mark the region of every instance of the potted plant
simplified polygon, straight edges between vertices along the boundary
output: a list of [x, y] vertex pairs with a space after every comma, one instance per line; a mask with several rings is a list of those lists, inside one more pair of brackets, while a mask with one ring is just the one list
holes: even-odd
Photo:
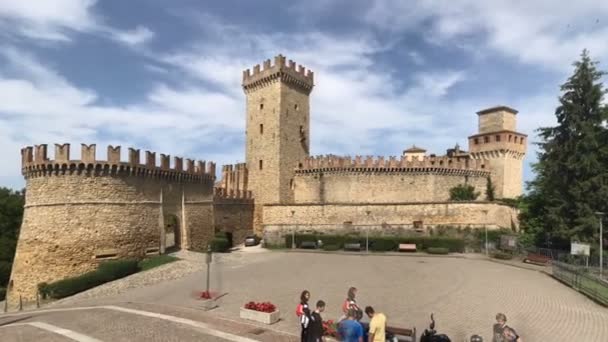
[[244, 319], [255, 321], [267, 324], [272, 324], [278, 321], [280, 317], [280, 312], [275, 305], [269, 302], [256, 302], [250, 301], [243, 306], [240, 311], [240, 317]]
[[322, 321], [323, 331], [323, 336], [332, 338], [337, 340], [339, 339], [337, 322], [336, 324], [333, 320]]
[[202, 300], [202, 305], [203, 309], [208, 310], [209, 310], [216, 307], [216, 303], [217, 295], [214, 293], [210, 291], [203, 291], [201, 292], [197, 292], [196, 294], [196, 298], [200, 300]]

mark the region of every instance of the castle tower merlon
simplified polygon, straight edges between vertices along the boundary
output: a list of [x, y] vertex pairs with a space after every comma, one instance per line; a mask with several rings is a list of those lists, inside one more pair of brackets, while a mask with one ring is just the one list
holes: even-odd
[[68, 162], [70, 159], [70, 144], [66, 143], [62, 144], [55, 144], [55, 160], [58, 161]]
[[40, 145], [36, 145], [34, 146], [35, 154], [35, 162], [38, 163], [43, 163], [47, 161], [48, 161], [47, 152], [47, 144], [42, 144]]
[[87, 164], [96, 162], [96, 144], [91, 144], [89, 145], [85, 144], [81, 144], [81, 159], [83, 163]]
[[22, 163], [22, 167], [24, 167], [29, 164], [33, 163], [34, 159], [33, 158], [33, 147], [29, 146], [21, 149]]
[[128, 159], [129, 164], [133, 165], [133, 166], [141, 164], [140, 163], [140, 151], [139, 149], [129, 148], [128, 151], [128, 155], [129, 161]]
[[107, 159], [108, 163], [113, 164], [119, 164], [121, 160], [121, 146], [118, 146], [114, 147], [110, 144], [107, 149]]

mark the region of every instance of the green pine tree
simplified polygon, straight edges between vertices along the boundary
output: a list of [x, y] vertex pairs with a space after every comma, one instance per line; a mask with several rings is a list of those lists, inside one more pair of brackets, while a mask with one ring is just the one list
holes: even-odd
[[608, 134], [605, 124], [607, 111], [603, 104], [604, 88], [600, 81], [604, 73], [596, 69], [597, 62], [592, 61], [587, 51], [583, 50], [580, 61], [574, 62], [574, 73], [561, 87], [560, 103], [555, 112], [558, 124], [554, 127], [545, 127], [538, 130], [540, 139], [538, 161], [534, 166], [536, 173], [536, 179], [529, 183], [530, 192], [527, 198], [527, 208], [524, 218], [523, 227], [534, 232], [537, 242], [554, 242], [553, 247], [566, 248], [571, 240], [588, 241], [597, 241], [598, 233], [598, 220], [594, 212], [599, 211], [608, 211]]

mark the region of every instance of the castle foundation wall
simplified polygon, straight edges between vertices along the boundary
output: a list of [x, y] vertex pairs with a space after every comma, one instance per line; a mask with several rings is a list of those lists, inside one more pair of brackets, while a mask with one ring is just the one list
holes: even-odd
[[414, 222], [419, 221], [422, 231], [439, 226], [444, 226], [497, 229], [502, 228], [518, 228], [517, 211], [509, 206], [491, 202], [434, 202], [428, 203], [355, 204], [351, 203], [283, 205], [265, 205], [264, 210], [264, 242], [272, 244], [280, 244], [284, 242], [284, 236], [293, 233], [347, 234], [366, 231], [374, 235], [402, 235], [414, 233], [418, 233]]

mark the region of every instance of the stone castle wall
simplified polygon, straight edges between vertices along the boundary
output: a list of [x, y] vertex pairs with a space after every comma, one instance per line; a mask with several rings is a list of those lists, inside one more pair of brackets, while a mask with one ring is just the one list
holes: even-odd
[[27, 302], [35, 299], [37, 285], [42, 282], [50, 282], [77, 275], [96, 268], [100, 261], [119, 258], [141, 258], [148, 254], [157, 254], [164, 250], [165, 236], [164, 218], [172, 214], [179, 219], [179, 232], [182, 248], [199, 249], [207, 245], [213, 234], [213, 199], [214, 163], [204, 164], [187, 160], [186, 170], [182, 169], [181, 158], [175, 158], [173, 168], [169, 164], [169, 156], [161, 155], [161, 167], [156, 166], [155, 154], [148, 152], [145, 164], [139, 164], [139, 151], [130, 149], [129, 162], [120, 162], [120, 147], [109, 147], [107, 160], [101, 161], [95, 159], [95, 145], [82, 145], [82, 160], [69, 160], [69, 145], [56, 145], [54, 160], [47, 158], [46, 145], [38, 145], [35, 149], [28, 147], [22, 150], [23, 173], [26, 179], [26, 204], [9, 287], [9, 304], [15, 307], [20, 296]]
[[[282, 244], [285, 235], [294, 232], [302, 233], [343, 234], [359, 233], [367, 231], [372, 235], [392, 235], [396, 236], [420, 233], [420, 229], [424, 232], [429, 228], [443, 226], [479, 228], [486, 227], [490, 229], [507, 228], [518, 228], [517, 214], [516, 210], [508, 206], [490, 202], [437, 202], [435, 203], [362, 203], [279, 205], [265, 205], [264, 210], [264, 242], [272, 244]], [[413, 228], [416, 220], [422, 228], [417, 229]]]
[[464, 159], [441, 157], [434, 158], [428, 157], [410, 160], [404, 156], [400, 161], [393, 157], [387, 159], [381, 158], [361, 157], [349, 158], [329, 156], [327, 157], [314, 157], [306, 160], [300, 169], [296, 170], [294, 185], [295, 203], [391, 203], [448, 201], [450, 197], [449, 190], [457, 185], [466, 184], [474, 186], [476, 191], [480, 193], [478, 200], [484, 200], [487, 180], [490, 173], [483, 163]]

